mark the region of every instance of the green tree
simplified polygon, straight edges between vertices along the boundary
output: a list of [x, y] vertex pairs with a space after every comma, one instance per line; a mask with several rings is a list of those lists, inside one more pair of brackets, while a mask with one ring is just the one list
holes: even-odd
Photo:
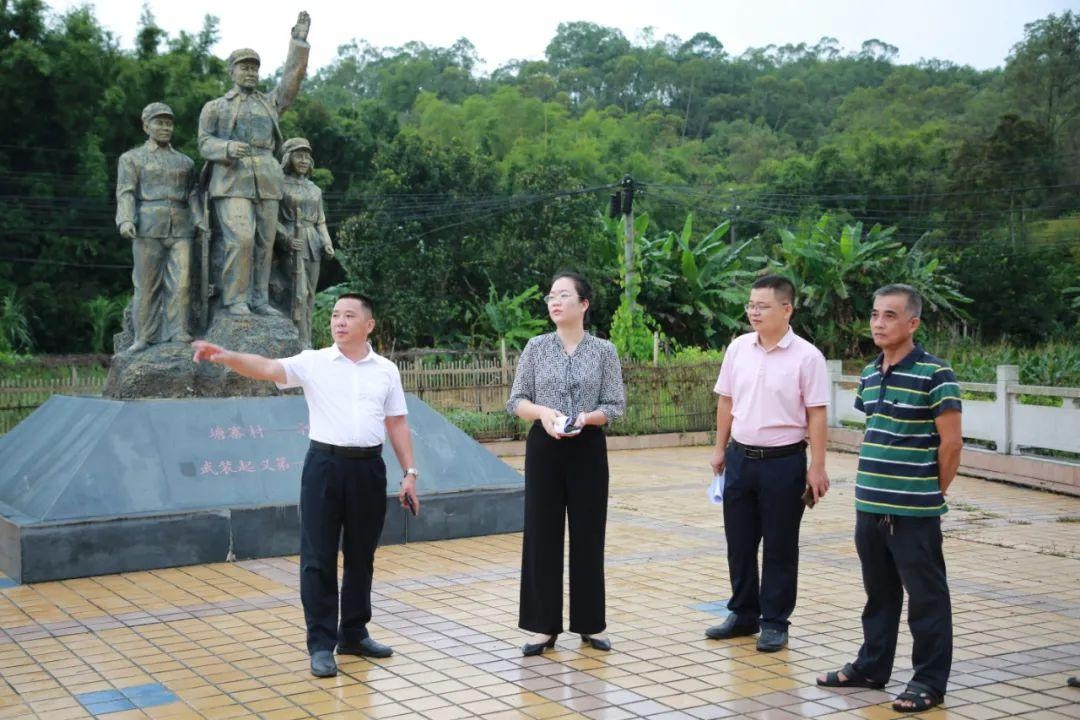
[[33, 339], [27, 310], [23, 301], [13, 287], [0, 298], [0, 353], [11, 353], [19, 351], [30, 351], [33, 347]]
[[542, 332], [547, 326], [547, 321], [534, 316], [531, 308], [540, 307], [542, 297], [538, 285], [533, 285], [515, 296], [508, 293], [498, 294], [493, 283], [489, 287], [487, 300], [478, 309], [467, 314], [466, 319], [474, 318], [474, 337], [489, 347], [505, 340], [509, 348], [520, 350], [530, 338]]
[[753, 274], [750, 267], [759, 267], [765, 258], [750, 256], [755, 242], [747, 241], [735, 246], [728, 244], [730, 222], [724, 222], [696, 239], [693, 232], [694, 219], [691, 213], [686, 215], [681, 232], [658, 232], [638, 243], [646, 301], [669, 335], [679, 339], [681, 343], [717, 347], [725, 346], [733, 331], [742, 327], [742, 303], [745, 299], [745, 289]]
[[997, 126], [989, 136], [965, 142], [954, 155], [949, 189], [957, 193], [947, 198], [948, 216], [955, 229], [953, 236], [973, 241], [998, 228], [1013, 241], [1022, 236], [1021, 219], [1026, 208], [1038, 207], [1053, 194], [1051, 187], [1058, 179], [1058, 162], [1053, 151], [1051, 139], [1038, 124], [1009, 112], [1000, 118]]
[[466, 341], [466, 328], [461, 320], [480, 287], [487, 288], [480, 259], [485, 251], [484, 235], [489, 226], [486, 213], [459, 209], [471, 196], [491, 194], [495, 187], [495, 175], [489, 161], [457, 144], [448, 147], [431, 143], [412, 130], [405, 130], [375, 154], [373, 178], [362, 189], [365, 194], [376, 199], [367, 208], [344, 223], [338, 237], [341, 248], [339, 258], [352, 286], [376, 299], [379, 321], [376, 333], [385, 346], [428, 346]]
[[1080, 276], [1080, 250], [1074, 242], [1071, 255], [1061, 246], [1009, 242], [1007, 237], [991, 237], [956, 251], [954, 265], [962, 270], [959, 276], [964, 293], [972, 299], [971, 315], [978, 319], [981, 337], [989, 341], [1003, 340], [1025, 346], [1032, 346], [1053, 337], [1070, 337], [1075, 341], [1080, 324], [1074, 307], [1075, 299], [1070, 300], [1068, 293], [1070, 285]]
[[111, 349], [113, 333], [118, 329], [124, 310], [130, 300], [130, 296], [122, 296], [111, 298], [104, 296], [97, 296], [85, 303], [86, 316], [91, 328], [91, 351], [95, 353], [107, 353]]
[[[679, 343], [715, 343], [732, 328], [721, 320], [709, 321], [700, 306], [724, 305], [687, 279], [678, 235], [672, 235], [667, 260], [652, 262], [669, 237], [657, 228], [681, 228], [689, 211], [702, 229], [730, 220], [739, 239], [761, 236], [739, 256], [742, 270], [755, 270], [749, 256], [782, 241], [780, 231], [829, 211], [837, 224], [894, 227], [890, 240], [915, 251], [931, 243], [955, 262], [963, 248], [1011, 236], [1017, 254], [1039, 245], [1070, 253], [1080, 165], [1067, 161], [1079, 151], [1077, 15], [1069, 10], [1029, 24], [1004, 69], [977, 70], [938, 59], [898, 65], [896, 49], [874, 38], [846, 53], [835, 39], [755, 48], [731, 57], [714, 35], [624, 37], [618, 29], [587, 22], [561, 23], [542, 60], [513, 62], [485, 76], [467, 38], [443, 48], [412, 42], [382, 49], [358, 42], [342, 47], [335, 61], [315, 74], [281, 122], [283, 132], [312, 140], [332, 233], [344, 243], [340, 264], [326, 266], [324, 284], [347, 283], [380, 297], [382, 336], [396, 344], [469, 343], [472, 331], [464, 313], [484, 303], [491, 279], [500, 298], [547, 282], [554, 269], [575, 268], [594, 280], [596, 326], [609, 328], [618, 304], [618, 257], [599, 217], [606, 187], [629, 171], [645, 185], [635, 211], [649, 214], [652, 230], [640, 235], [641, 303]], [[97, 21], [90, 6], [52, 15], [40, 0], [7, 0], [0, 10], [0, 288], [15, 287], [29, 308], [29, 330], [43, 352], [88, 348], [93, 340], [84, 305], [96, 296], [118, 297], [130, 289], [130, 245], [115, 234], [112, 193], [117, 155], [143, 141], [139, 112], [148, 101], [166, 99], [177, 115], [176, 148], [196, 158], [196, 123], [201, 106], [229, 86], [224, 61], [212, 53], [219, 25], [213, 16], [171, 37], [145, 7], [138, 18], [135, 47], [127, 51]], [[708, 255], [692, 235], [688, 248], [700, 278]], [[980, 313], [974, 320], [997, 333], [1007, 321]], [[1015, 280], [1040, 298], [1038, 272]], [[1068, 333], [1067, 323], [1050, 323], [1047, 332]], [[697, 308], [684, 319], [680, 305]]]
[[889, 283], [905, 283], [914, 287], [923, 296], [925, 312], [929, 319], [964, 317], [963, 304], [970, 300], [959, 291], [959, 283], [943, 266], [934, 253], [917, 248], [911, 249], [892, 239], [894, 228], [871, 227], [864, 235], [862, 223], [844, 224], [837, 218], [827, 213], [814, 222], [792, 230], [780, 229], [781, 243], [774, 247], [770, 266], [773, 271], [791, 277], [797, 289], [796, 311], [792, 323], [798, 333], [808, 338], [830, 358], [857, 357], [867, 349], [867, 330], [874, 289]]
[[1080, 14], [1067, 10], [1060, 15], [1051, 14], [1047, 17], [1025, 25], [1023, 41], [1014, 46], [1006, 65], [1006, 79], [1019, 107], [1027, 109], [1055, 145], [1059, 146], [1080, 116]]

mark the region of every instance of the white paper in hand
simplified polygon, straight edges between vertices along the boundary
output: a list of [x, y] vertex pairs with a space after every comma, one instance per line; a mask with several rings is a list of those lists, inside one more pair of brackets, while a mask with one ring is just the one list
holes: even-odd
[[708, 498], [712, 504], [722, 504], [725, 478], [725, 473], [721, 472], [715, 476], [707, 491]]

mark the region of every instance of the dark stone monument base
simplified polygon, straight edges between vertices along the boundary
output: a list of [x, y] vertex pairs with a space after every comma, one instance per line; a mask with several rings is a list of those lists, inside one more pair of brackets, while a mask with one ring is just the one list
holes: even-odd
[[[19, 582], [35, 582], [175, 566], [299, 553], [298, 499], [301, 470], [308, 443], [306, 435], [307, 409], [303, 397], [123, 401], [55, 396], [0, 440], [0, 571]], [[388, 481], [387, 513], [381, 543], [390, 544], [521, 531], [523, 523], [523, 482], [520, 475], [411, 394], [407, 398], [416, 462], [422, 473], [418, 486], [422, 512], [414, 519], [397, 501], [402, 472], [388, 443], [384, 450]]]
[[139, 353], [119, 352], [113, 356], [103, 393], [105, 397], [117, 399], [133, 399], [150, 397], [167, 398], [189, 398], [198, 396], [196, 378], [197, 365], [192, 362], [193, 351], [188, 343], [168, 342], [152, 345]]
[[[216, 397], [263, 397], [283, 394], [271, 383], [248, 379], [215, 364], [192, 362], [193, 351], [187, 343], [169, 342], [152, 345], [141, 351], [133, 353], [128, 351], [133, 339], [130, 323], [130, 312], [126, 312], [124, 330], [114, 337], [115, 352], [102, 396], [109, 398], [121, 399]], [[206, 340], [235, 351], [255, 353], [273, 358], [290, 357], [302, 350], [297, 329], [289, 318], [254, 315], [234, 316], [218, 310], [205, 335]]]
[[[238, 352], [259, 354], [271, 358], [289, 357], [298, 354], [302, 349], [297, 328], [287, 317], [269, 317], [256, 315], [234, 316], [218, 310], [204, 338], [210, 342]], [[209, 363], [199, 363], [196, 367], [196, 384], [198, 395], [202, 397], [262, 397], [282, 394], [273, 383], [249, 379], [228, 370], [222, 366]]]

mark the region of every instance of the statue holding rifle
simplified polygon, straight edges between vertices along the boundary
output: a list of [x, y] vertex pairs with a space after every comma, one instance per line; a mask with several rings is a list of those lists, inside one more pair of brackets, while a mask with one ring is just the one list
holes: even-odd
[[284, 142], [281, 166], [285, 175], [283, 187], [284, 196], [280, 206], [280, 224], [278, 230], [278, 247], [289, 250], [293, 262], [291, 302], [291, 316], [298, 329], [303, 348], [311, 348], [311, 321], [322, 255], [334, 257], [334, 250], [327, 228], [321, 190], [309, 178], [313, 165], [311, 146], [305, 138], [295, 137]]

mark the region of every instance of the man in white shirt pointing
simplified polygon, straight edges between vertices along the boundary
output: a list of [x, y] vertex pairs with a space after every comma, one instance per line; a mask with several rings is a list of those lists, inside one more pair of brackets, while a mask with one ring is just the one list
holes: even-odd
[[[280, 359], [230, 351], [206, 341], [194, 341], [194, 360], [221, 364], [246, 377], [274, 382], [281, 388], [302, 387], [308, 405], [311, 442], [302, 471], [300, 507], [301, 533], [301, 597], [305, 616], [312, 675], [329, 678], [338, 672], [333, 653], [380, 657], [390, 657], [393, 649], [370, 638], [366, 627], [371, 618], [370, 595], [375, 552], [385, 519], [386, 469], [381, 457], [383, 440], [387, 435], [402, 468], [406, 468], [399, 496], [400, 504], [416, 513], [420, 507], [415, 488], [418, 473], [415, 468], [404, 393], [397, 366], [374, 351], [367, 340], [375, 325], [372, 300], [357, 293], [345, 293], [337, 300], [331, 317], [332, 346]], [[340, 537], [345, 558], [338, 617], [337, 557]]]

